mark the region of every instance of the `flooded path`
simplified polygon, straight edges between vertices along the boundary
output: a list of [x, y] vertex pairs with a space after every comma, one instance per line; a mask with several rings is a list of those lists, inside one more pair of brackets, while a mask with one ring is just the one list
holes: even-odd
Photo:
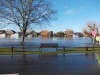
[[100, 54], [98, 53], [74, 53], [76, 54], [72, 53], [74, 54], [46, 54], [48, 55], [44, 54], [40, 55], [36, 54], [32, 55], [0, 55], [0, 74], [11, 74], [28, 75], [81, 75], [79, 74], [84, 75], [100, 75]]

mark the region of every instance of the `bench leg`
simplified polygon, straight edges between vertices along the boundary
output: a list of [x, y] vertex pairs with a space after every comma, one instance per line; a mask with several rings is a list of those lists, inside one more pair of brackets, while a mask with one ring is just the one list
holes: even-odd
[[88, 51], [88, 47], [86, 47], [86, 51]]
[[14, 47], [11, 47], [11, 52], [13, 52]]

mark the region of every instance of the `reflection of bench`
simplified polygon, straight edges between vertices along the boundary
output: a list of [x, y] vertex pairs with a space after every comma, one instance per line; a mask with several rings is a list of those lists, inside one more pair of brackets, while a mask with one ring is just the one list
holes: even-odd
[[57, 51], [58, 45], [58, 43], [41, 43], [41, 46], [40, 47], [42, 51], [42, 48], [56, 48], [56, 52]]

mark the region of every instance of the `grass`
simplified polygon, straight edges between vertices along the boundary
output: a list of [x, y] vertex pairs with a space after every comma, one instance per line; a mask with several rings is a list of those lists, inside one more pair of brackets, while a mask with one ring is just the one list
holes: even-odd
[[53, 52], [41, 52], [37, 50], [32, 50], [34, 51], [30, 50], [24, 50], [24, 51], [21, 49], [14, 49], [14, 51], [12, 53], [10, 48], [0, 48], [0, 55], [4, 55], [17, 54], [47, 54], [60, 53], [85, 53], [89, 52], [87, 53], [96, 52], [100, 52], [100, 48], [94, 48], [94, 51], [92, 48], [88, 48], [88, 51], [86, 51], [86, 48], [69, 48], [65, 49], [65, 52], [61, 49], [58, 50]]
[[[92, 49], [93, 48], [88, 48], [88, 51], [86, 51], [86, 48], [67, 48], [65, 51], [65, 53], [83, 53], [90, 52], [88, 53], [93, 52], [100, 52], [100, 48], [96, 48]], [[59, 50], [57, 51], [62, 53], [63, 51], [64, 50]]]

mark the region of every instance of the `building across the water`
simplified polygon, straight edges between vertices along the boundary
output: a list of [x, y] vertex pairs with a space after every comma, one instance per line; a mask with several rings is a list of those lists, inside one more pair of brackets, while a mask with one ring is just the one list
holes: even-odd
[[5, 30], [0, 30], [0, 38], [5, 38], [6, 37]]

